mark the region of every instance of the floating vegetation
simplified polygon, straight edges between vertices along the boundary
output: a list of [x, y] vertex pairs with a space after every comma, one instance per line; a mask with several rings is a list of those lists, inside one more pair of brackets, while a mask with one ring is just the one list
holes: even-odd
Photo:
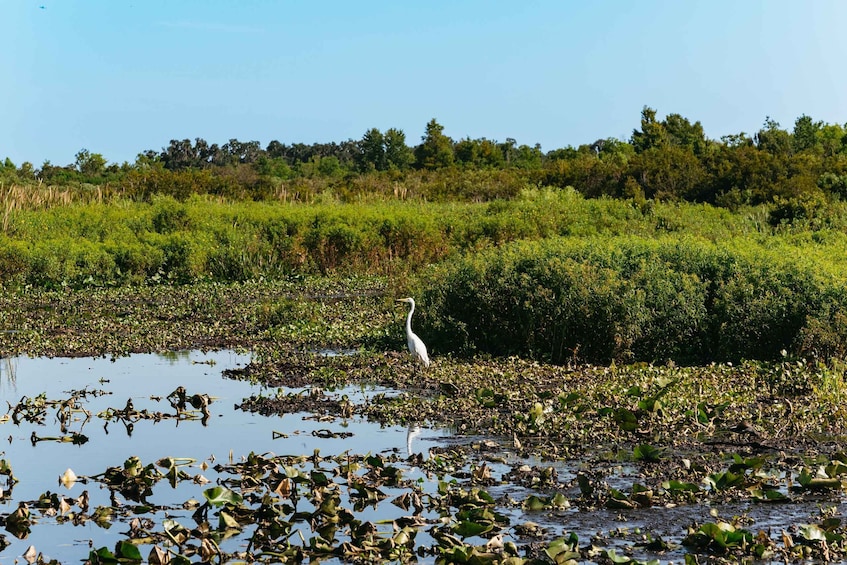
[[[2, 336], [5, 350], [89, 355], [102, 345], [115, 354], [175, 343], [234, 344], [252, 349], [250, 361], [232, 367], [175, 353], [161, 359], [205, 374], [205, 380], [187, 381], [178, 373], [151, 392], [116, 393], [121, 368], [138, 361], [120, 356], [98, 360], [98, 372], [62, 393], [17, 392], [27, 381], [19, 367], [10, 385], [4, 424], [12, 443], [0, 457], [0, 550], [46, 562], [52, 557], [96, 563], [294, 562], [315, 561], [466, 563], [616, 563], [847, 560], [847, 528], [839, 506], [847, 491], [843, 367], [793, 359], [688, 367], [649, 365], [549, 365], [517, 358], [454, 358], [436, 353], [427, 371], [416, 370], [402, 352], [402, 320], [392, 318], [389, 299], [373, 294], [344, 298], [326, 294], [302, 304], [286, 295], [294, 286], [260, 287], [245, 283], [238, 292], [213, 285], [197, 290], [139, 290], [144, 307], [104, 289], [102, 307], [73, 295], [62, 306], [30, 297], [28, 307], [45, 327]], [[37, 475], [19, 448], [31, 449], [57, 466], [46, 479]], [[43, 531], [72, 530], [73, 539], [91, 538], [62, 548], [48, 546]], [[101, 333], [116, 304], [125, 314], [110, 336]], [[214, 388], [219, 381], [244, 391], [243, 396], [221, 398]], [[254, 426], [230, 435], [234, 414]], [[450, 430], [449, 437], [419, 439], [434, 428]], [[193, 449], [200, 435], [214, 446], [202, 454]], [[260, 429], [266, 437], [258, 450], [247, 435]], [[139, 317], [153, 305], [159, 310], [152, 321]], [[356, 354], [325, 355], [329, 346]], [[132, 384], [152, 380], [149, 370]], [[235, 320], [217, 314], [229, 307]]]
[[[313, 381], [305, 388], [271, 388], [238, 404], [241, 411], [263, 405], [267, 414], [315, 422], [307, 436], [318, 442], [354, 437], [344, 426], [347, 420], [367, 416], [387, 426], [392, 421], [448, 424], [475, 434], [494, 423], [513, 433], [457, 439], [420, 450], [322, 454], [320, 444], [301, 454], [281, 455], [254, 452], [226, 461], [162, 455], [148, 460], [133, 456], [86, 475], [68, 468], [58, 479], [64, 488], [82, 485], [83, 492], [72, 496], [46, 490], [28, 500], [11, 499], [17, 479], [8, 460], [0, 461], [5, 496], [16, 505], [0, 514], [0, 523], [10, 537], [27, 541], [40, 528], [91, 525], [111, 533], [111, 543], [86, 549], [88, 563], [279, 562], [331, 559], [360, 562], [400, 561], [499, 563], [599, 562], [645, 563], [699, 556], [715, 561], [829, 559], [847, 558], [846, 529], [836, 507], [847, 489], [847, 455], [830, 443], [798, 442], [793, 448], [778, 436], [761, 403], [755, 439], [738, 425], [754, 415], [736, 399], [753, 398], [766, 366], [714, 367], [714, 381], [698, 369], [644, 367], [567, 369], [512, 360], [439, 363], [423, 375], [397, 359], [367, 354], [307, 360], [295, 382]], [[23, 397], [9, 408], [8, 424], [63, 429], [68, 437], [99, 421], [100, 426], [203, 422], [225, 408], [210, 394], [189, 386], [172, 386], [144, 407], [132, 399], [99, 411], [88, 406], [94, 400], [115, 404], [107, 390], [84, 388], [55, 398], [48, 394]], [[229, 375], [257, 381], [295, 363], [299, 355], [251, 364]], [[415, 387], [400, 393], [363, 384], [365, 380], [400, 385], [413, 375]], [[322, 386], [330, 372], [348, 383], [337, 388]], [[719, 384], [733, 381], [732, 399], [723, 400]], [[791, 404], [798, 414], [809, 414], [798, 397]], [[280, 440], [298, 433], [289, 428], [275, 434]], [[41, 439], [61, 437], [48, 432]], [[559, 452], [547, 448], [557, 441]]]

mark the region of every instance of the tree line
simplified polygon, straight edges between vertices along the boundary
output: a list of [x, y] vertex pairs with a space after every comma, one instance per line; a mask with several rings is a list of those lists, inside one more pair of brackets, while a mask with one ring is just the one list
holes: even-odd
[[[7, 183], [45, 183], [49, 185], [104, 185], [133, 198], [167, 193], [180, 199], [196, 192], [255, 199], [279, 198], [282, 193], [295, 200], [308, 200], [310, 195], [328, 190], [342, 196], [352, 193], [393, 190], [395, 195], [442, 199], [469, 197], [476, 199], [509, 197], [522, 186], [573, 187], [587, 197], [631, 198], [637, 201], [656, 200], [705, 202], [728, 208], [772, 202], [786, 220], [811, 215], [830, 198], [847, 199], [847, 125], [828, 124], [805, 115], [798, 117], [790, 131], [768, 117], [758, 132], [724, 135], [718, 140], [706, 138], [702, 125], [673, 112], [660, 120], [655, 109], [643, 107], [640, 123], [627, 141], [611, 137], [574, 147], [570, 146], [543, 152], [540, 145], [528, 146], [508, 137], [504, 142], [482, 138], [451, 139], [435, 118], [429, 121], [419, 144], [409, 145], [403, 130], [371, 128], [358, 140], [309, 144], [271, 141], [264, 149], [259, 142], [232, 139], [220, 146], [201, 139], [171, 140], [166, 148], [141, 152], [134, 163], [110, 164], [101, 154], [81, 149], [72, 164], [60, 167], [46, 161], [39, 169], [27, 162], [18, 167], [7, 158], [0, 169], [0, 181]], [[466, 190], [473, 182], [493, 185], [489, 191]], [[434, 192], [429, 185], [434, 182], [442, 188]]]

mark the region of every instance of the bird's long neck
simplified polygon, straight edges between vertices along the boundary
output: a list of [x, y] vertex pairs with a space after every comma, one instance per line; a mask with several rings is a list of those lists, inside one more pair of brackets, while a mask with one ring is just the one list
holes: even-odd
[[408, 335], [412, 332], [411, 325], [411, 321], [413, 313], [415, 309], [415, 305], [413, 301], [410, 305], [411, 307], [408, 314], [406, 322], [406, 329]]

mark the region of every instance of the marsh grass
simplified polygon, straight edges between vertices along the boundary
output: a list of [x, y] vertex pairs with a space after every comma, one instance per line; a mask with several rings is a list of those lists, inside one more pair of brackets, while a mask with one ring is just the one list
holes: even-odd
[[836, 205], [825, 226], [770, 226], [766, 207], [746, 208], [734, 212], [705, 205], [584, 198], [572, 189], [523, 188], [509, 199], [479, 202], [428, 202], [418, 199], [372, 198], [374, 192], [365, 186], [361, 202], [340, 200], [329, 192], [308, 205], [228, 200], [222, 196], [152, 196], [144, 202], [110, 197], [107, 188], [91, 187], [85, 201], [64, 202], [65, 195], [47, 190], [27, 196], [16, 186], [3, 190], [3, 231], [0, 235], [0, 285], [47, 289], [274, 280], [316, 275], [330, 277], [364, 274], [386, 277], [390, 291], [421, 296], [421, 321], [435, 345], [456, 352], [486, 352], [498, 355], [518, 354], [558, 363], [628, 361], [699, 363], [712, 360], [775, 359], [784, 348], [793, 354], [824, 359], [847, 352], [843, 305], [847, 303], [844, 223]]
[[[4, 283], [73, 287], [87, 281], [103, 284], [167, 280], [242, 280], [265, 276], [284, 276], [294, 273], [404, 273], [466, 249], [478, 249], [521, 238], [534, 238], [557, 232], [573, 213], [570, 199], [551, 200], [552, 208], [532, 197], [521, 203], [485, 206], [466, 204], [427, 204], [418, 201], [341, 204], [335, 201], [311, 205], [288, 205], [259, 202], [226, 202], [214, 198], [194, 197], [182, 202], [170, 197], [155, 197], [145, 204], [126, 200], [50, 207], [47, 199], [39, 210], [34, 195], [24, 206], [17, 192], [4, 200], [4, 237], [0, 238], [0, 259]], [[91, 252], [105, 255], [103, 260], [90, 262]]]

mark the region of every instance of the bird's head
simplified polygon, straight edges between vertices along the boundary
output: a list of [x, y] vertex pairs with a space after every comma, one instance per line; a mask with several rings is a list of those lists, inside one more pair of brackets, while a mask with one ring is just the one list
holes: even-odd
[[396, 299], [396, 302], [401, 303], [405, 303], [414, 304], [414, 299], [410, 297], [408, 297], [404, 298]]

